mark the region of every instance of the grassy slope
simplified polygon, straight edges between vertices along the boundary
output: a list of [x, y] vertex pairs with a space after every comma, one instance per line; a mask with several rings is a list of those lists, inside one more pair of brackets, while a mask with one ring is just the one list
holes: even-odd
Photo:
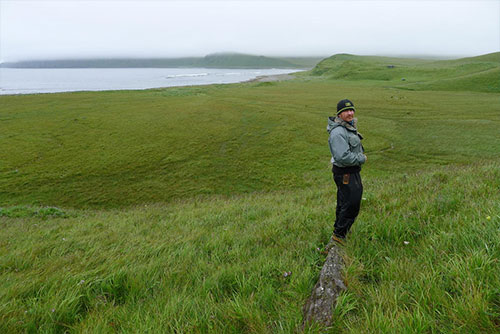
[[[332, 185], [324, 183], [309, 189], [236, 197], [229, 200], [218, 198], [174, 204], [132, 208], [122, 211], [68, 211], [69, 218], [5, 218], [1, 220], [0, 329], [4, 332], [17, 332], [36, 328], [41, 332], [72, 330], [76, 332], [142, 332], [162, 330], [181, 333], [291, 333], [300, 327], [302, 306], [316, 280], [323, 258], [316, 248], [325, 246], [331, 231], [334, 202]], [[388, 178], [365, 178], [365, 199], [362, 211], [346, 250], [348, 292], [339, 301], [332, 333], [401, 332], [434, 332], [491, 333], [498, 329], [500, 311], [499, 286], [500, 226], [499, 165], [489, 163], [467, 168], [442, 167], [427, 173], [410, 173]], [[292, 271], [291, 277], [284, 277], [283, 272]]]
[[325, 76], [337, 80], [373, 80], [372, 84], [378, 82], [386, 86], [412, 90], [469, 91], [492, 92], [500, 92], [500, 52], [480, 56], [451, 60], [443, 60], [437, 61], [413, 59], [349, 55], [345, 54], [335, 55], [322, 61], [313, 70], [311, 74]]
[[[362, 211], [346, 250], [348, 292], [340, 299], [332, 332], [495, 332], [500, 325], [499, 272], [500, 186], [497, 133], [500, 124], [498, 94], [462, 91], [411, 91], [386, 88], [371, 80], [332, 80], [328, 75], [312, 77], [302, 74], [293, 82], [174, 88], [143, 91], [2, 96], [0, 171], [0, 205], [9, 207], [0, 211], [0, 332], [36, 331], [53, 332], [68, 330], [76, 332], [151, 331], [246, 333], [291, 333], [301, 325], [300, 308], [312, 288], [323, 260], [317, 249], [326, 243], [333, 225], [334, 189], [328, 169], [325, 122], [337, 100], [346, 96], [355, 100], [369, 160], [363, 171], [365, 191]], [[61, 213], [59, 209], [40, 211], [29, 206], [58, 205], [68, 214], [63, 218], [50, 218]], [[283, 271], [292, 271], [292, 276], [283, 278]]]

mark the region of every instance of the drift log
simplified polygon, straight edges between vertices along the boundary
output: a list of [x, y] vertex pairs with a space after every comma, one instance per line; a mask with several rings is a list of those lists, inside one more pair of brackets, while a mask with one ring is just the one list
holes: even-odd
[[316, 322], [326, 326], [330, 326], [332, 322], [332, 312], [335, 306], [338, 295], [346, 288], [341, 276], [343, 267], [344, 266], [340, 248], [331, 241], [327, 247], [328, 254], [321, 271], [319, 279], [315, 286], [311, 295], [304, 306], [303, 310], [304, 316], [303, 326], [309, 323]]

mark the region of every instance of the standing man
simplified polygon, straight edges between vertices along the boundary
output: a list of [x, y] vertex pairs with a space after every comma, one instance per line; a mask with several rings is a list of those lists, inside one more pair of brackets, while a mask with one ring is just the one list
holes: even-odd
[[332, 156], [332, 160], [333, 165], [332, 170], [335, 183], [337, 187], [337, 194], [336, 217], [332, 239], [337, 242], [342, 243], [355, 220], [359, 212], [363, 189], [360, 173], [362, 164], [366, 162], [367, 158], [364, 153], [364, 149], [361, 143], [362, 136], [357, 130], [357, 120], [354, 116], [355, 110], [354, 104], [349, 99], [343, 99], [337, 103], [337, 117], [329, 117], [328, 122], [327, 130], [329, 134], [329, 146]]

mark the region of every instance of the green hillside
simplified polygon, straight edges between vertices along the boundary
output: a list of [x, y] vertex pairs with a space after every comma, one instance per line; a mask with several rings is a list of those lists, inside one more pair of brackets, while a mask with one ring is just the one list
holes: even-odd
[[307, 58], [275, 58], [271, 57], [229, 53], [218, 53], [216, 54], [208, 55], [198, 62], [198, 66], [203, 67], [230, 68], [297, 68], [312, 67], [321, 59]]
[[311, 72], [314, 76], [323, 76], [329, 79], [338, 80], [358, 81], [369, 80], [391, 87], [413, 90], [434, 90], [500, 92], [500, 52], [474, 57], [451, 60], [441, 60], [437, 61], [427, 60], [368, 56], [359, 56], [344, 54], [335, 55], [320, 62]]
[[500, 92], [487, 90], [497, 54], [445, 61], [339, 55], [324, 60], [312, 71], [295, 74], [294, 80], [127, 91], [86, 92], [0, 96], [0, 329], [0, 333], [300, 333], [302, 318], [301, 307], [310, 294], [325, 258], [322, 252], [331, 234], [335, 215], [335, 189], [330, 170], [326, 128], [327, 117], [335, 114], [336, 101], [347, 97], [354, 101], [368, 160], [362, 171], [364, 190], [361, 212], [344, 247], [346, 292], [339, 297], [332, 328], [307, 327], [304, 333], [497, 333], [500, 329], [500, 191], [500, 135]]
[[473, 57], [461, 58], [456, 60], [452, 60], [448, 62], [456, 62], [460, 63], [471, 62], [493, 62], [500, 63], [500, 52], [494, 52], [496, 53], [491, 53]]

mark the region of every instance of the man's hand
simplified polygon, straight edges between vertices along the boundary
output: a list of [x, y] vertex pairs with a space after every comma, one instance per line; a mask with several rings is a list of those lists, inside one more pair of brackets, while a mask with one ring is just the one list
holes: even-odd
[[364, 153], [365, 161], [366, 162], [367, 161], [367, 157]]

